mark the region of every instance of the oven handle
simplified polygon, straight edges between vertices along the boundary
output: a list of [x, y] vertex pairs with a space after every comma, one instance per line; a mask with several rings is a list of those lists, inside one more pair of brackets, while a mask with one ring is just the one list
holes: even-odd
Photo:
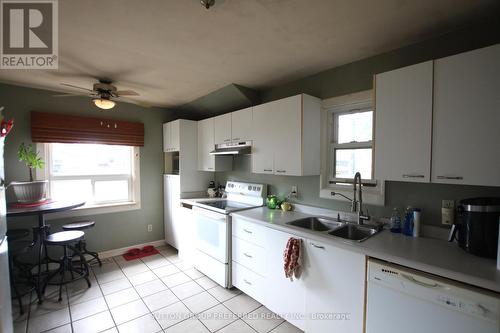
[[226, 220], [226, 215], [208, 210], [200, 207], [194, 206], [193, 205], [192, 209], [195, 214], [209, 218], [215, 220], [222, 222], [225, 222]]

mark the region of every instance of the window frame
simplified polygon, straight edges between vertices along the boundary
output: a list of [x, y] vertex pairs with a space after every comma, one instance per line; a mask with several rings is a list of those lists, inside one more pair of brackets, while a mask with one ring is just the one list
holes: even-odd
[[49, 198], [52, 187], [51, 180], [66, 180], [91, 179], [93, 195], [95, 190], [95, 182], [101, 180], [121, 180], [125, 179], [129, 180], [129, 196], [127, 200], [116, 200], [95, 202], [91, 204], [87, 204], [69, 211], [51, 214], [47, 218], [52, 219], [75, 216], [90, 215], [117, 212], [140, 209], [141, 208], [140, 181], [140, 148], [131, 146], [132, 169], [130, 174], [97, 175], [53, 176], [50, 173], [52, 161], [51, 155], [52, 151], [52, 147], [50, 143], [37, 143], [36, 148], [40, 155], [45, 161], [45, 166], [42, 170], [37, 169], [35, 174], [36, 180], [49, 180]]
[[[333, 97], [322, 100], [321, 123], [321, 166], [319, 192], [320, 198], [346, 202], [348, 204], [347, 200], [336, 194], [343, 194], [350, 198], [353, 196], [352, 179], [334, 178], [331, 167], [333, 162], [332, 157], [333, 120], [332, 117], [333, 111], [339, 112], [357, 109], [362, 110], [369, 109], [373, 111], [372, 150], [372, 173], [374, 173], [374, 162], [376, 151], [375, 129], [376, 113], [373, 90], [367, 90], [340, 96]], [[365, 203], [375, 205], [385, 205], [385, 182], [376, 180], [372, 174], [369, 179], [362, 178], [363, 186], [363, 198]]]

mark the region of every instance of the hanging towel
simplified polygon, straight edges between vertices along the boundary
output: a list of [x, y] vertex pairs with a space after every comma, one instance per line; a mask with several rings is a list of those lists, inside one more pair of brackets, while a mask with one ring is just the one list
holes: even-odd
[[288, 241], [285, 248], [283, 256], [284, 260], [284, 268], [285, 276], [292, 281], [294, 277], [299, 279], [301, 271], [301, 247], [302, 243], [301, 239], [291, 237]]

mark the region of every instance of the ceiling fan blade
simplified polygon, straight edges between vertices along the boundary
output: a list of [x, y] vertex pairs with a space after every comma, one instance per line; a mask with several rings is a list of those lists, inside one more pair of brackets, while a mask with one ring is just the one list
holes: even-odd
[[60, 84], [68, 87], [84, 90], [85, 90], [89, 92], [93, 92], [93, 90], [86, 88], [73, 85], [64, 83], [62, 83]]
[[119, 90], [121, 91], [116, 91], [115, 94], [119, 96], [138, 96], [140, 95], [136, 92], [132, 90]]

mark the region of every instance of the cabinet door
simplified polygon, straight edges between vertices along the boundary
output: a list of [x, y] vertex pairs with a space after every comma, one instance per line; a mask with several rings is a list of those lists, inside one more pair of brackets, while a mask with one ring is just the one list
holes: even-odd
[[[309, 315], [306, 321], [306, 332], [311, 333], [336, 332], [349, 333], [359, 333], [363, 332], [364, 312], [365, 277], [365, 257], [361, 254], [314, 241], [308, 240], [306, 250], [306, 266], [307, 276], [303, 277], [306, 290], [306, 309]], [[340, 317], [331, 319], [320, 318], [316, 317], [322, 314], [332, 314]]]
[[171, 136], [171, 130], [170, 132], [171, 123], [164, 123], [163, 126], [163, 151], [166, 152], [170, 151], [169, 148], [170, 148]]
[[432, 115], [433, 71], [433, 61], [423, 63], [376, 75], [375, 145], [375, 178], [382, 180], [419, 182], [430, 182], [430, 174]]
[[170, 204], [169, 202], [171, 225], [171, 241], [170, 245], [178, 249], [179, 249], [182, 236], [182, 225], [183, 221], [179, 215], [180, 205], [180, 177], [176, 175], [169, 175], [169, 196]]
[[302, 176], [302, 95], [298, 95], [283, 99], [273, 103], [272, 110], [274, 114], [274, 129], [272, 133], [274, 137], [273, 143], [274, 151], [274, 160], [275, 174], [279, 175]]
[[492, 186], [500, 186], [500, 133], [499, 129], [500, 119], [500, 44], [437, 60], [435, 64], [434, 118], [433, 131], [432, 181], [438, 183], [445, 183]]
[[250, 107], [245, 109], [234, 112], [231, 114], [232, 118], [232, 139], [234, 143], [242, 141], [248, 141], [253, 140], [252, 125], [253, 118], [252, 113], [252, 108]]
[[231, 113], [226, 114], [214, 117], [214, 130], [215, 144], [227, 143], [231, 143]]
[[170, 188], [170, 175], [163, 175], [163, 195], [164, 201], [163, 199], [164, 217], [164, 229], [165, 239], [168, 244], [173, 244], [172, 225], [171, 205]]
[[279, 144], [275, 139], [274, 133], [277, 120], [273, 111], [273, 106], [278, 102], [273, 102], [253, 107], [253, 132], [254, 136], [252, 150], [252, 172], [257, 173], [274, 174], [274, 152], [275, 146]]
[[[287, 243], [290, 237], [296, 237], [290, 234], [268, 228], [266, 231], [266, 256], [267, 260], [266, 265], [266, 284], [267, 286], [265, 304], [270, 310], [280, 315], [285, 316], [288, 314], [303, 314], [305, 311], [305, 296], [306, 290], [304, 285], [304, 281], [302, 278], [291, 280], [285, 277], [283, 254]], [[305, 322], [303, 318], [297, 318], [288, 315], [287, 320], [299, 328], [304, 329]], [[305, 239], [302, 239], [302, 246], [306, 245]]]
[[214, 118], [207, 118], [209, 119], [200, 120], [198, 123], [198, 169], [202, 171], [214, 171], [215, 167], [215, 161], [214, 156], [210, 155], [210, 151], [214, 149]]
[[170, 145], [172, 150], [175, 151], [179, 151], [180, 149], [180, 122], [181, 121], [177, 120], [176, 121], [170, 122], [170, 133], [171, 131], [170, 140], [171, 140]]

